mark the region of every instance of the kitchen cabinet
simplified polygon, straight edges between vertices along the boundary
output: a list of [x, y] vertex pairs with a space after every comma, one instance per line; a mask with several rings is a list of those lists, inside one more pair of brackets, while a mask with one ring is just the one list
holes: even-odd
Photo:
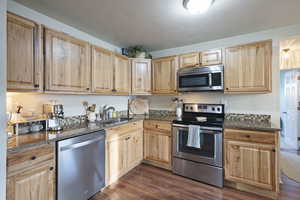
[[101, 48], [102, 47], [93, 46], [92, 49], [92, 92], [95, 93], [103, 93], [108, 94], [113, 92], [114, 86], [114, 79], [113, 58], [113, 54], [111, 51]]
[[38, 24], [32, 21], [15, 15], [11, 13], [7, 13], [7, 87], [8, 91], [27, 91], [32, 92], [41, 91], [43, 88], [43, 69], [42, 56], [41, 25]]
[[212, 50], [201, 52], [201, 65], [205, 66], [208, 65], [214, 65], [221, 64], [222, 62], [222, 50], [220, 49], [216, 50]]
[[267, 41], [259, 42], [249, 44], [232, 47], [225, 49], [225, 64], [224, 68], [225, 72], [224, 76], [225, 78], [225, 93], [268, 93], [272, 91], [271, 87], [272, 75], [272, 41], [271, 40]]
[[132, 94], [135, 95], [150, 95], [151, 93], [151, 59], [142, 59], [134, 58], [136, 59], [131, 59], [132, 75]]
[[180, 68], [182, 68], [194, 66], [200, 64], [200, 56], [201, 54], [197, 52], [195, 52], [193, 53], [181, 54], [179, 57], [179, 62]]
[[137, 121], [139, 122], [135, 122], [119, 126], [107, 129], [106, 154], [106, 185], [109, 185], [114, 182], [119, 178], [135, 167], [140, 164], [143, 158], [143, 126], [142, 121]]
[[144, 161], [149, 164], [150, 164], [170, 170], [172, 165], [171, 158], [171, 140], [172, 142], [171, 133], [171, 123], [166, 121], [160, 121], [146, 120], [144, 123]]
[[176, 56], [170, 56], [172, 57], [168, 57], [153, 59], [152, 62], [152, 93], [155, 94], [177, 94], [177, 79], [178, 61], [178, 57]]
[[8, 154], [7, 169], [7, 200], [54, 200], [55, 198], [55, 154], [54, 147], [50, 146], [46, 146], [32, 150], [28, 150], [23, 152], [19, 152]]
[[90, 82], [91, 71], [90, 54], [90, 46], [87, 42], [77, 39], [66, 34], [46, 28], [44, 29], [45, 49], [45, 67], [46, 91], [65, 92], [85, 93], [90, 92]]
[[253, 186], [252, 192], [257, 189], [269, 191], [274, 193], [278, 192], [278, 158], [278, 144], [277, 140], [278, 134], [277, 132], [269, 132], [253, 131], [241, 130], [225, 129], [224, 133], [225, 169], [225, 179], [232, 182], [246, 185]]
[[118, 54], [114, 54], [113, 62], [114, 66], [114, 87], [113, 91], [115, 94], [124, 95], [129, 95], [131, 90], [131, 65], [130, 67], [129, 59], [125, 56]]

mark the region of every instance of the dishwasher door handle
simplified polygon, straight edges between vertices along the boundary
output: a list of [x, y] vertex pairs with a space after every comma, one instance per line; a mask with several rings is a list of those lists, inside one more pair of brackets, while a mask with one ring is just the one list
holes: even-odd
[[81, 147], [86, 146], [93, 143], [97, 142], [101, 140], [104, 140], [105, 137], [103, 136], [101, 136], [94, 139], [90, 140], [88, 140], [83, 142], [77, 143], [62, 147], [60, 149], [61, 153], [63, 151], [75, 149]]

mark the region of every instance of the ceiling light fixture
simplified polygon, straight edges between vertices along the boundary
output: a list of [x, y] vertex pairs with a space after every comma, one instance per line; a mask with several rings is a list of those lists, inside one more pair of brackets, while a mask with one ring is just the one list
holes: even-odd
[[211, 6], [214, 2], [214, 0], [183, 0], [183, 4], [184, 8], [188, 10], [190, 13], [194, 14], [199, 13], [203, 13], [207, 11]]

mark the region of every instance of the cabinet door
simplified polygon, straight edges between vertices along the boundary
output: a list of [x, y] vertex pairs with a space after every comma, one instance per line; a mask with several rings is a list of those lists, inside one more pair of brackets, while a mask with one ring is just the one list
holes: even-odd
[[170, 136], [162, 134], [157, 134], [159, 133], [149, 131], [145, 131], [144, 134], [144, 159], [152, 162], [159, 166], [166, 168], [171, 169], [171, 140]]
[[26, 91], [33, 91], [42, 90], [43, 76], [41, 58], [42, 53], [41, 42], [41, 26], [31, 21], [14, 15], [8, 12], [7, 17], [7, 90]]
[[55, 200], [55, 188], [54, 190], [55, 178], [54, 166], [53, 162], [49, 162], [37, 167], [33, 166], [33, 167], [18, 174], [11, 176], [7, 177], [7, 200], [42, 200], [40, 199], [47, 200]]
[[272, 41], [265, 41], [267, 42], [262, 42], [228, 48], [225, 51], [225, 92], [230, 93], [264, 93], [271, 92], [271, 82], [272, 72], [271, 68], [272, 64]]
[[112, 52], [98, 47], [93, 46], [92, 51], [92, 92], [99, 93], [111, 93], [113, 89], [113, 72], [114, 74], [113, 65], [113, 56]]
[[114, 57], [114, 92], [117, 94], [123, 95], [127, 95], [130, 93], [131, 87], [131, 67], [129, 63], [129, 59], [127, 57], [117, 54], [115, 54]]
[[127, 155], [128, 155], [127, 159], [127, 163], [128, 169], [131, 169], [138, 165], [143, 159], [143, 132], [141, 129], [130, 134], [127, 138], [127, 150], [128, 148]]
[[264, 189], [275, 190], [275, 158], [274, 145], [268, 145], [252, 143], [241, 142], [235, 141], [225, 140], [225, 178], [232, 181], [252, 185]]
[[164, 57], [166, 58], [161, 58], [152, 60], [152, 93], [157, 94], [176, 94], [177, 88], [177, 77], [178, 61], [178, 57]]
[[214, 65], [221, 64], [222, 62], [222, 52], [220, 48], [219, 50], [215, 50], [205, 51], [201, 53], [201, 64], [204, 65]]
[[108, 161], [107, 169], [108, 175], [107, 180], [107, 184], [110, 184], [115, 181], [126, 172], [126, 163], [127, 158], [126, 157], [127, 147], [127, 143], [125, 139], [125, 137], [119, 137], [119, 138], [108, 141], [107, 142], [107, 150], [106, 148], [107, 154], [107, 163]]
[[45, 32], [45, 56], [46, 86], [46, 90], [51, 91], [83, 92], [90, 92], [90, 47], [88, 43], [77, 39], [63, 33], [60, 33], [46, 28], [44, 34]]
[[132, 94], [135, 95], [146, 95], [151, 94], [151, 60], [147, 59], [132, 59]]
[[183, 68], [198, 65], [196, 64], [200, 64], [200, 53], [194, 52], [196, 53], [189, 53], [180, 55], [179, 58], [180, 68]]

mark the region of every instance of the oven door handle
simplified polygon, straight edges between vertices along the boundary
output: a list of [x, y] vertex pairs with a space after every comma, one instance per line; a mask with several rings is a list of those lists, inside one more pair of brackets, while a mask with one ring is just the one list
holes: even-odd
[[209, 86], [211, 89], [212, 85], [212, 73], [209, 73]]
[[[218, 127], [209, 127], [201, 126], [202, 133], [203, 132], [207, 130], [208, 131], [221, 131], [219, 132], [215, 132], [213, 133], [218, 134], [222, 132], [223, 130], [222, 128]], [[174, 129], [175, 128], [179, 128], [188, 129], [189, 126], [188, 125], [178, 124], [173, 124]]]

